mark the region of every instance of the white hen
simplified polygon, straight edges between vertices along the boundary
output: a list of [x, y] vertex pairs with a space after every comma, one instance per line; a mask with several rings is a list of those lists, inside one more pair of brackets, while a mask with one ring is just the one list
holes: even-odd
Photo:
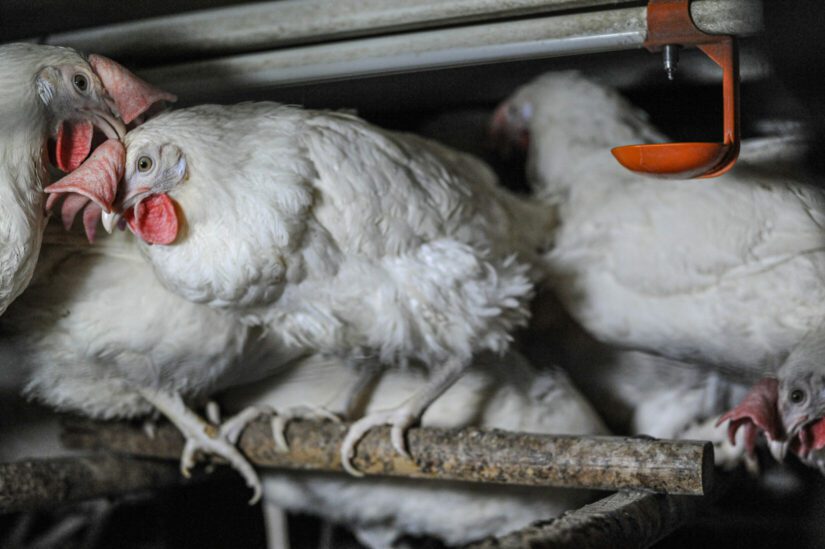
[[[30, 44], [8, 44], [0, 46], [0, 193], [0, 315], [25, 288], [33, 273], [43, 231], [46, 225], [44, 188], [47, 183], [49, 162], [47, 142], [50, 137], [57, 139], [54, 162], [61, 170], [70, 171], [82, 162], [91, 149], [94, 125], [111, 138], [119, 138], [126, 132], [121, 118], [127, 122], [148, 109], [156, 100], [174, 98], [149, 86], [112, 61], [100, 56], [91, 56], [88, 60], [72, 49]], [[94, 207], [87, 210], [84, 219], [88, 233], [92, 234], [100, 211]], [[74, 200], [77, 210], [86, 205], [84, 201]]]
[[746, 458], [743, 446], [732, 444], [724, 427], [715, 425], [721, 415], [741, 400], [754, 377], [736, 378], [708, 367], [641, 352], [615, 348], [595, 340], [565, 314], [548, 292], [542, 292], [534, 302], [530, 329], [521, 342], [527, 356], [537, 360], [545, 360], [549, 356], [566, 371], [577, 387], [611, 428], [618, 434], [645, 435], [667, 439], [710, 440], [714, 445], [717, 466], [728, 468], [738, 465]]
[[[142, 257], [131, 235], [122, 234], [103, 239], [94, 247], [72, 236], [53, 237], [49, 230], [32, 284], [0, 319], [0, 367], [6, 380], [14, 375], [25, 387], [25, 393], [59, 410], [78, 412], [94, 418], [104, 419], [142, 417], [157, 409], [169, 417], [190, 442], [181, 462], [184, 471], [191, 467], [194, 452], [199, 449], [221, 454], [235, 465], [253, 488], [258, 482], [251, 468], [226, 437], [209, 438], [204, 421], [184, 407], [182, 397], [197, 399], [236, 381], [248, 381], [258, 374], [247, 367], [237, 368], [267, 350], [268, 366], [288, 361], [293, 356], [279, 355], [274, 336], [264, 341], [232, 315], [183, 300], [162, 287]], [[238, 428], [229, 419], [223, 431]]]
[[[526, 204], [497, 186], [491, 171], [477, 160], [416, 136], [383, 131], [349, 115], [264, 103], [230, 106], [201, 106], [160, 115], [128, 134], [123, 205], [130, 228], [152, 245], [142, 249], [165, 285], [189, 300], [240, 311], [248, 323], [266, 325], [291, 345], [310, 348], [354, 361], [365, 358], [387, 364], [417, 360], [431, 369], [431, 382], [400, 407], [367, 415], [352, 426], [341, 452], [347, 466], [355, 444], [371, 426], [391, 423], [394, 447], [404, 453], [403, 432], [462, 374], [474, 355], [483, 351], [503, 352], [508, 348], [513, 330], [527, 321], [526, 304], [532, 295], [531, 268], [548, 238], [552, 220], [545, 207]], [[72, 176], [80, 185], [86, 174], [79, 170]]]
[[[290, 510], [319, 515], [352, 528], [361, 542], [374, 549], [392, 547], [395, 540], [405, 535], [438, 537], [450, 545], [458, 545], [491, 535], [501, 535], [540, 519], [548, 519], [586, 503], [593, 494], [578, 490], [495, 486], [383, 478], [351, 479], [315, 473], [268, 471], [262, 474], [265, 501]], [[471, 426], [550, 434], [606, 434], [606, 430], [587, 402], [575, 390], [562, 372], [556, 370], [538, 371], [518, 354], [511, 353], [478, 364], [427, 410], [422, 419], [424, 426], [454, 427]], [[353, 383], [356, 372], [342, 361], [311, 357], [280, 375], [254, 387], [232, 390], [221, 401], [234, 409], [271, 403], [281, 406], [304, 404], [333, 407], [344, 406], [347, 397], [345, 388]], [[379, 410], [393, 405], [427, 383], [421, 371], [387, 370], [372, 391], [367, 411]]]
[[[556, 206], [560, 224], [548, 262], [555, 289], [567, 309], [584, 327], [602, 341], [657, 353], [669, 357], [752, 372], [774, 368], [810, 329], [817, 327], [825, 314], [825, 196], [818, 188], [807, 185], [796, 175], [759, 165], [768, 152], [776, 156], [776, 142], [743, 147], [741, 160], [733, 171], [717, 179], [682, 181], [652, 179], [625, 170], [610, 155], [611, 146], [662, 140], [641, 114], [614, 91], [574, 73], [546, 74], [514, 94], [498, 111], [496, 125], [515, 138], [529, 132], [528, 174], [540, 198]], [[797, 144], [780, 142], [780, 153], [789, 154]]]
[[[673, 359], [693, 361], [751, 379], [764, 372], [773, 373], [793, 349], [806, 341], [807, 334], [818, 329], [825, 315], [825, 195], [818, 187], [807, 184], [788, 160], [798, 158], [804, 147], [797, 139], [766, 139], [743, 143], [739, 164], [721, 178], [681, 181], [652, 179], [624, 170], [610, 155], [610, 146], [662, 140], [641, 114], [614, 91], [574, 73], [546, 74], [517, 92], [497, 110], [494, 129], [519, 142], [529, 135], [528, 175], [540, 197], [557, 208], [559, 222], [554, 249], [546, 258], [555, 290], [568, 310], [591, 333], [607, 343], [653, 352]], [[731, 434], [742, 424], [754, 424], [767, 432], [776, 456], [784, 451], [775, 420], [776, 387], [759, 381], [743, 403], [724, 417], [731, 420]], [[749, 426], [745, 444], [752, 450], [756, 431]]]

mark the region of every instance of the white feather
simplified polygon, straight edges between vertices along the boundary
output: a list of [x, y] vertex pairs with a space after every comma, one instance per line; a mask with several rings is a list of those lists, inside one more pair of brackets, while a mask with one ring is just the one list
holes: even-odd
[[280, 356], [273, 336], [264, 341], [231, 314], [188, 302], [163, 288], [141, 256], [132, 236], [116, 233], [92, 246], [78, 240], [73, 244], [61, 236], [57, 245], [46, 244], [32, 285], [8, 310], [0, 320], [0, 365], [7, 380], [14, 376], [23, 383], [27, 394], [60, 410], [77, 411], [96, 418], [135, 417], [151, 412], [151, 406], [136, 393], [135, 388], [155, 388], [179, 392], [188, 397], [203, 396], [230, 382], [234, 373], [241, 381], [257, 374], [252, 367], [238, 374], [237, 367], [246, 359], [267, 351], [267, 367], [275, 367], [293, 356]]
[[76, 52], [68, 48], [22, 43], [0, 45], [0, 153], [0, 316], [10, 304], [25, 289], [34, 271], [43, 231], [46, 225], [44, 188], [48, 180], [46, 145], [54, 125], [59, 121], [54, 118], [52, 99], [56, 90], [37, 77], [42, 69], [55, 65], [72, 64], [85, 67], [91, 72], [87, 62]]
[[165, 285], [187, 299], [241, 312], [249, 323], [266, 325], [288, 342], [327, 353], [375, 356], [384, 363], [417, 359], [432, 367], [452, 357], [467, 362], [476, 351], [505, 351], [514, 328], [526, 322], [538, 250], [548, 244], [553, 220], [548, 207], [531, 205], [500, 189], [491, 171], [476, 159], [415, 136], [384, 131], [348, 114], [307, 110], [268, 103], [203, 106], [162, 114], [127, 135], [126, 180], [142, 181], [132, 167], [139, 156], [170, 144], [179, 148], [187, 162], [187, 179], [167, 193], [178, 202], [185, 218], [184, 234], [170, 246], [144, 246], [144, 252]]
[[[691, 360], [753, 372], [773, 369], [808, 330], [818, 326], [823, 316], [825, 257], [825, 198], [819, 189], [804, 183], [797, 174], [766, 169], [764, 142], [754, 149], [754, 161], [749, 161], [749, 147], [743, 147], [741, 164], [720, 178], [683, 181], [649, 179], [625, 170], [609, 155], [611, 146], [662, 140], [641, 115], [615, 92], [573, 73], [547, 74], [515, 94], [510, 104], [530, 103], [533, 107], [529, 169], [538, 194], [557, 206], [560, 224], [548, 262], [555, 288], [565, 306], [586, 329], [603, 341], [683, 360]], [[768, 148], [769, 156], [796, 155], [794, 141]]]

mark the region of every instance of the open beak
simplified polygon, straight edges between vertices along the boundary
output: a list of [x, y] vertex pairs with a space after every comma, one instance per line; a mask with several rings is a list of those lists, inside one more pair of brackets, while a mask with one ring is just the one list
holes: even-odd
[[94, 137], [94, 128], [98, 129], [105, 135], [107, 139], [120, 140], [125, 136], [126, 130], [125, 125], [114, 115], [105, 108], [89, 108], [82, 111], [83, 120], [65, 120], [58, 125], [55, 147], [55, 158], [57, 167], [68, 174], [78, 168], [87, 157], [92, 149]]
[[804, 457], [812, 451], [825, 448], [825, 420], [821, 415], [817, 415], [814, 419], [809, 419], [810, 415], [798, 415], [788, 421], [789, 425], [788, 430], [789, 436], [788, 438], [790, 442], [798, 441], [798, 445], [791, 446], [795, 452]]
[[[104, 97], [105, 107], [89, 108], [83, 112], [84, 119], [80, 121], [63, 121], [57, 129], [55, 157], [57, 166], [68, 175], [45, 190], [50, 195], [47, 201], [47, 210], [52, 208], [62, 195], [75, 193], [76, 197], [64, 201], [62, 211], [63, 222], [69, 227], [78, 211], [84, 210], [84, 223], [89, 240], [93, 240], [97, 217], [101, 215], [104, 227], [110, 232], [116, 227], [121, 217], [112, 210], [119, 182], [123, 175], [125, 163], [125, 150], [120, 142], [125, 137], [127, 125], [142, 116], [158, 101], [175, 101], [176, 97], [145, 82], [117, 63], [103, 56], [90, 55], [89, 63], [105, 89]], [[94, 128], [98, 129], [109, 139], [90, 156]]]
[[120, 65], [105, 57], [93, 55], [88, 60], [103, 85], [103, 98], [104, 103], [84, 108], [80, 113], [82, 120], [63, 120], [57, 128], [55, 156], [57, 167], [67, 173], [73, 171], [87, 158], [92, 147], [94, 127], [98, 129], [109, 139], [122, 140], [126, 133], [126, 125], [142, 115], [159, 101], [175, 101], [175, 96], [150, 85], [137, 77]]
[[100, 111], [95, 111], [90, 114], [91, 120], [95, 127], [99, 129], [108, 139], [122, 140], [125, 136], [126, 132], [126, 128], [123, 122], [116, 116], [110, 112]]

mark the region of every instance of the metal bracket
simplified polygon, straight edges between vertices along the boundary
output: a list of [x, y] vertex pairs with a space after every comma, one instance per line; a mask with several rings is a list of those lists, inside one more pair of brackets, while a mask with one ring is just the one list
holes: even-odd
[[722, 143], [698, 142], [631, 145], [613, 148], [612, 153], [623, 166], [632, 171], [657, 177], [685, 179], [718, 177], [733, 167], [739, 155], [739, 78], [737, 45], [734, 37], [706, 34], [696, 27], [690, 15], [690, 0], [650, 0], [647, 9], [648, 33], [644, 46], [651, 52], [665, 51], [670, 52], [671, 68], [673, 59], [671, 46], [696, 46], [723, 69], [723, 139]]

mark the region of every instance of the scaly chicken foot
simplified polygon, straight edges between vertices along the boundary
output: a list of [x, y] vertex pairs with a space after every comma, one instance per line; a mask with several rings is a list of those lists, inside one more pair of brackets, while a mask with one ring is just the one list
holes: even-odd
[[341, 447], [341, 463], [344, 470], [355, 477], [364, 477], [363, 473], [356, 469], [352, 462], [355, 455], [355, 449], [358, 442], [374, 427], [385, 425], [391, 425], [391, 439], [394, 449], [402, 456], [411, 459], [405, 443], [404, 437], [406, 430], [418, 423], [421, 415], [408, 404], [404, 404], [400, 407], [388, 410], [378, 411], [369, 414], [352, 424], [348, 430]]
[[469, 362], [452, 359], [433, 372], [426, 386], [415, 392], [407, 402], [393, 409], [371, 412], [351, 425], [341, 445], [340, 456], [343, 469], [353, 476], [362, 477], [363, 473], [357, 470], [352, 462], [358, 442], [374, 427], [385, 425], [391, 425], [391, 439], [394, 449], [402, 456], [412, 459], [406, 445], [405, 436], [407, 430], [420, 422], [421, 418], [429, 406], [445, 392], [464, 374]]
[[268, 409], [272, 415], [271, 424], [272, 433], [276, 449], [279, 453], [286, 453], [290, 450], [285, 434], [289, 422], [298, 419], [318, 419], [341, 423], [342, 418], [349, 419], [353, 417], [355, 412], [359, 407], [368, 389], [384, 370], [380, 365], [370, 361], [365, 364], [352, 365], [360, 371], [355, 381], [347, 390], [344, 400], [343, 413], [334, 412], [323, 406], [313, 405], [299, 405], [281, 409]]
[[[253, 467], [235, 446], [244, 428], [264, 413], [261, 408], [250, 407], [217, 426], [208, 422], [187, 408], [179, 394], [140, 388], [137, 392], [159, 410], [179, 429], [186, 439], [180, 462], [181, 473], [188, 478], [196, 462], [195, 456], [199, 453], [215, 455], [224, 459], [244, 478], [246, 483], [253, 491], [253, 495], [249, 502], [251, 506], [260, 499], [262, 492], [261, 483]], [[214, 416], [216, 412], [213, 408], [209, 414]]]

